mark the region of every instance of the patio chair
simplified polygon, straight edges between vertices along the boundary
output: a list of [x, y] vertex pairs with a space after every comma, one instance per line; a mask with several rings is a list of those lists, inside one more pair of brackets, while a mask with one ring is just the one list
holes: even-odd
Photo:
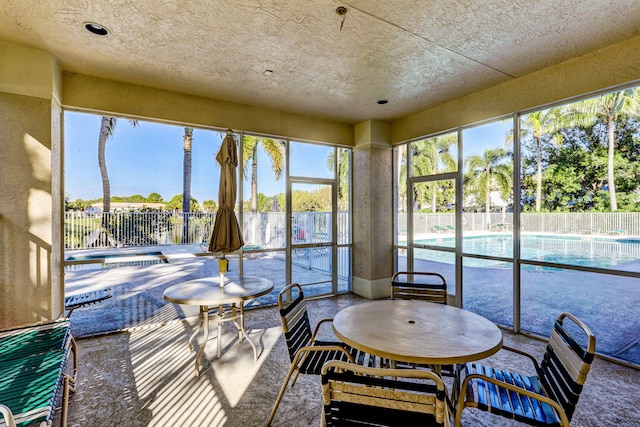
[[609, 231], [608, 234], [617, 235], [621, 235], [626, 233], [626, 230], [622, 229], [614, 229]]
[[392, 276], [391, 291], [391, 299], [408, 299], [421, 300], [443, 304], [447, 304], [446, 280], [442, 275], [432, 272], [397, 272]]
[[446, 226], [447, 230], [451, 232], [455, 232], [456, 229], [455, 228], [453, 225], [447, 224]]
[[[536, 373], [530, 376], [482, 365], [474, 362], [466, 364], [461, 374], [465, 375], [458, 399], [454, 389], [454, 399], [457, 399], [455, 426], [461, 426], [462, 411], [466, 408], [475, 408], [535, 426], [557, 426], [568, 427], [594, 357], [596, 342], [596, 338], [587, 326], [569, 313], [562, 313], [556, 321], [544, 355], [540, 364], [532, 355], [503, 345], [503, 349], [528, 357], [533, 363]], [[579, 341], [574, 337], [576, 332], [581, 336]], [[564, 324], [567, 319], [571, 321]]]
[[[70, 333], [70, 323], [67, 318], [58, 321], [0, 332], [0, 414], [0, 425], [15, 426], [25, 426], [36, 423], [50, 427], [57, 404], [60, 399], [62, 403], [61, 426], [66, 424], [69, 391], [74, 391], [77, 377], [78, 358], [76, 344]], [[74, 354], [72, 374], [68, 374], [68, 362], [71, 351]]]
[[[434, 272], [397, 272], [392, 277], [392, 286], [391, 299], [399, 299], [420, 300], [447, 305], [447, 300], [446, 279], [441, 275]], [[418, 367], [431, 369], [438, 373], [440, 373], [450, 376], [454, 376], [454, 365], [449, 365], [433, 366], [410, 364], [406, 364], [403, 362], [396, 362], [396, 367], [407, 367], [414, 368]]]
[[65, 310], [68, 310], [66, 317], [70, 317], [73, 311], [77, 308], [101, 302], [112, 297], [111, 288], [105, 289], [86, 292], [78, 294], [66, 296], [65, 299]]
[[432, 232], [436, 233], [440, 233], [448, 231], [446, 228], [439, 225], [434, 225], [432, 228]]
[[432, 372], [420, 370], [370, 368], [338, 361], [330, 361], [322, 369], [322, 388], [324, 415], [327, 427], [342, 426], [437, 426], [442, 427], [451, 425], [446, 396], [446, 390], [441, 378]]
[[293, 373], [296, 372], [291, 386], [294, 386], [299, 374], [320, 375], [322, 367], [327, 361], [338, 360], [369, 365], [375, 365], [374, 357], [351, 347], [339, 341], [322, 341], [315, 339], [321, 325], [333, 320], [329, 318], [321, 319], [312, 333], [303, 292], [299, 284], [292, 284], [287, 286], [279, 293], [278, 304], [282, 324], [291, 364], [266, 424], [271, 424]]

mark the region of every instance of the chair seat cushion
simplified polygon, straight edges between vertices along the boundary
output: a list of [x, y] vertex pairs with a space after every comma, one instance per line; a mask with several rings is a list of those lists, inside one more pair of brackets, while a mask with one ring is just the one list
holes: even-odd
[[[552, 407], [548, 404], [531, 397], [520, 394], [481, 379], [474, 379], [470, 381], [470, 386], [467, 390], [466, 401], [474, 402], [477, 408], [508, 418], [512, 418], [530, 425], [549, 426], [560, 426], [560, 419]], [[468, 363], [465, 367], [465, 375], [478, 374], [514, 385], [540, 395], [546, 396], [541, 386], [537, 376], [527, 376], [474, 363]]]

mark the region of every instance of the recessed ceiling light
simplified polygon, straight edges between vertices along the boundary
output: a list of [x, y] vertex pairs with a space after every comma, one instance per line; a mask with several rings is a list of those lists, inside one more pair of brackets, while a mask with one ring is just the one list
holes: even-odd
[[85, 29], [94, 34], [102, 36], [105, 36], [109, 34], [109, 32], [106, 27], [103, 26], [99, 24], [90, 22], [88, 22], [84, 24]]
[[381, 99], [375, 102], [380, 105], [383, 105], [388, 103], [388, 100], [384, 99]]

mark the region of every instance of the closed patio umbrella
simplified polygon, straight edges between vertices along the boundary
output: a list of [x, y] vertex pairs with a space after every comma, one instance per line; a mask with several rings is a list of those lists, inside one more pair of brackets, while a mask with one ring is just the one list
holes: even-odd
[[219, 204], [209, 245], [209, 252], [221, 252], [222, 256], [219, 262], [220, 274], [220, 286], [224, 286], [224, 275], [227, 271], [228, 261], [224, 254], [234, 252], [243, 246], [244, 242], [234, 210], [236, 198], [236, 170], [238, 163], [237, 151], [236, 144], [232, 136], [232, 130], [227, 130], [219, 152], [216, 156], [216, 160], [221, 165], [218, 199]]

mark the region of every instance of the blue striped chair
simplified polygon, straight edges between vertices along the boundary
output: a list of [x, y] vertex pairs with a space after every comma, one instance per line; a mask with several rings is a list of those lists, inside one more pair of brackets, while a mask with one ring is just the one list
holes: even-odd
[[329, 318], [323, 319], [317, 323], [314, 331], [312, 332], [303, 292], [299, 284], [292, 284], [284, 288], [279, 294], [278, 305], [282, 324], [291, 364], [266, 425], [270, 425], [274, 417], [291, 378], [295, 371], [292, 386], [294, 386], [299, 374], [320, 375], [323, 366], [327, 361], [339, 360], [351, 363], [365, 364], [370, 366], [375, 364], [375, 357], [355, 349], [339, 341], [325, 341], [317, 340], [316, 336], [321, 325], [333, 320]]
[[[532, 356], [522, 351], [505, 346], [503, 349], [528, 357], [532, 361], [536, 371], [536, 375], [525, 375], [474, 363], [466, 364], [461, 375], [465, 376], [457, 400], [455, 426], [461, 426], [462, 411], [466, 408], [474, 408], [535, 426], [557, 426], [568, 427], [594, 358], [596, 338], [587, 326], [569, 313], [562, 313], [556, 321], [544, 355], [540, 363]], [[576, 339], [575, 332], [583, 336]]]

